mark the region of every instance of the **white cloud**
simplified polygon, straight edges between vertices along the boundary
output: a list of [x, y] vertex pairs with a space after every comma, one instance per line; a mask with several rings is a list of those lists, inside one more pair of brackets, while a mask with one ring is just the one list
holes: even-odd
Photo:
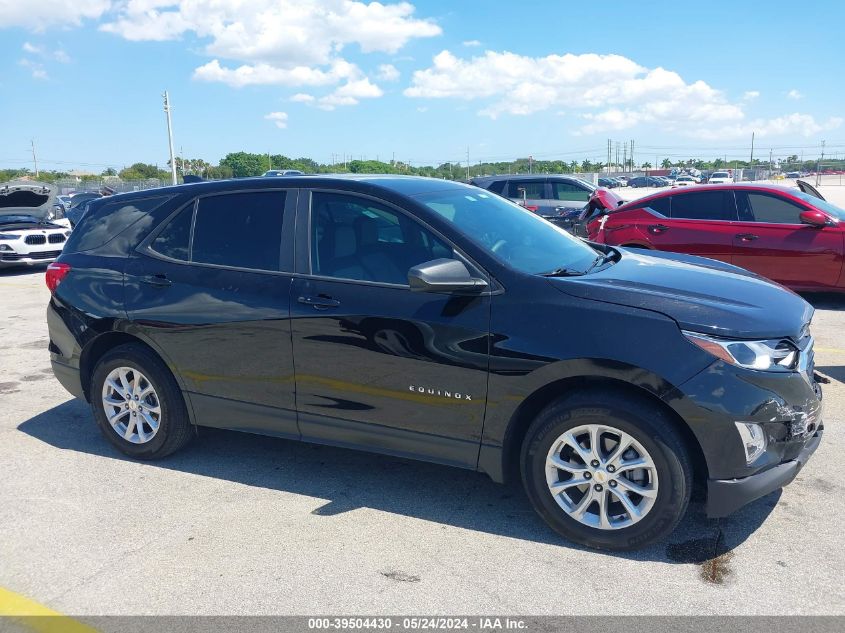
[[360, 99], [375, 98], [381, 97], [384, 94], [380, 87], [370, 82], [369, 78], [364, 78], [352, 81], [349, 81], [335, 90], [331, 93], [317, 100], [317, 107], [326, 110], [332, 110], [339, 106], [348, 106], [357, 105]]
[[18, 0], [0, 0], [0, 28], [9, 27], [21, 27], [40, 32], [50, 27], [59, 26], [78, 26], [85, 19], [98, 19], [110, 8], [111, 0], [37, 0], [33, 2], [25, 2]]
[[699, 138], [713, 140], [732, 138], [741, 138], [750, 137], [753, 132], [756, 137], [799, 135], [805, 137], [813, 137], [821, 132], [840, 128], [844, 122], [842, 117], [831, 117], [824, 121], [818, 121], [811, 115], [799, 113], [793, 113], [788, 115], [767, 119], [757, 119], [744, 123], [712, 128], [702, 128], [694, 131], [693, 135]]
[[484, 103], [478, 113], [494, 119], [504, 115], [526, 115], [565, 106], [584, 122], [575, 134], [593, 134], [624, 130], [643, 125], [659, 126], [663, 130], [690, 136], [713, 138], [741, 136], [755, 128], [761, 136], [795, 134], [809, 135], [838, 126], [842, 121], [835, 118], [819, 123], [812, 116], [798, 113], [776, 118], [747, 121], [745, 107], [759, 95], [759, 91], [747, 91], [739, 102], [731, 102], [723, 92], [702, 81], [688, 82], [677, 73], [660, 67], [650, 69], [620, 55], [572, 54], [529, 57], [507, 52], [488, 51], [464, 60], [445, 50], [434, 57], [431, 67], [415, 72], [404, 95], [415, 98], [450, 98]]
[[295, 102], [306, 103], [312, 103], [315, 99], [314, 95], [303, 93], [297, 93], [290, 98], [290, 101]]
[[60, 63], [66, 64], [70, 63], [71, 59], [67, 53], [63, 50], [57, 50], [53, 52], [53, 58]]
[[467, 40], [462, 42], [463, 47], [480, 47], [482, 44], [479, 40], [475, 39], [471, 40]]
[[793, 89], [786, 93], [787, 97], [794, 100], [799, 100], [803, 98], [803, 95], [797, 89]]
[[31, 42], [25, 42], [22, 46], [22, 50], [27, 53], [32, 54], [41, 54], [43, 50], [39, 47], [30, 43]]
[[[343, 72], [343, 68], [356, 68], [340, 56], [345, 47], [355, 45], [365, 53], [378, 52], [394, 54], [412, 39], [440, 35], [442, 29], [431, 20], [414, 17], [415, 7], [408, 2], [386, 3], [349, 0], [188, 0], [178, 3], [174, 0], [129, 0], [121, 5], [115, 19], [102, 25], [101, 29], [131, 40], [171, 40], [190, 34], [206, 42], [205, 52], [215, 59], [196, 69], [195, 78], [208, 81], [220, 81], [236, 87], [255, 84], [302, 85], [318, 85], [335, 84], [347, 79], [358, 79], [357, 72]], [[234, 68], [221, 64], [220, 59], [240, 63]]]
[[287, 113], [278, 111], [276, 112], [271, 112], [264, 116], [264, 119], [269, 120], [273, 122], [277, 128], [284, 129], [287, 127], [287, 123], [288, 117]]
[[400, 71], [396, 67], [391, 64], [383, 64], [378, 67], [377, 79], [390, 82], [398, 80], [400, 76]]
[[46, 70], [42, 64], [29, 59], [24, 58], [19, 60], [18, 64], [23, 67], [28, 69], [30, 71], [33, 78], [39, 80], [46, 80], [50, 78]]
[[194, 78], [200, 80], [222, 82], [237, 88], [252, 85], [312, 86], [331, 85], [347, 78], [360, 76], [360, 71], [355, 65], [343, 60], [337, 60], [326, 70], [305, 66], [298, 66], [283, 68], [264, 63], [253, 65], [244, 64], [234, 69], [222, 66], [219, 60], [215, 59], [194, 70]]

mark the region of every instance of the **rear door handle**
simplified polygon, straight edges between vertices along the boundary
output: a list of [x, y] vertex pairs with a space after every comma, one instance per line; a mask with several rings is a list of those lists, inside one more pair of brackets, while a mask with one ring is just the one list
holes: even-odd
[[157, 274], [155, 275], [148, 275], [141, 277], [140, 281], [145, 284], [154, 286], [159, 287], [168, 287], [172, 285], [172, 282], [163, 274]]
[[749, 242], [758, 239], [758, 236], [750, 233], [742, 233], [734, 236], [744, 242]]
[[326, 296], [318, 296], [306, 295], [298, 297], [298, 302], [305, 305], [309, 305], [318, 310], [325, 310], [331, 308], [340, 306], [340, 301]]
[[669, 230], [669, 226], [661, 224], [656, 224], [654, 225], [648, 225], [648, 231], [654, 234], [659, 234]]

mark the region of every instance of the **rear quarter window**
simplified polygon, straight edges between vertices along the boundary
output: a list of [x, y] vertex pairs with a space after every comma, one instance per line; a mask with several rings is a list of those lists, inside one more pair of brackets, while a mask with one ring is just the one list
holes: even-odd
[[115, 200], [93, 205], [74, 229], [64, 247], [63, 252], [82, 252], [91, 250], [102, 246], [170, 199], [169, 195], [144, 198], [134, 198], [130, 200]]

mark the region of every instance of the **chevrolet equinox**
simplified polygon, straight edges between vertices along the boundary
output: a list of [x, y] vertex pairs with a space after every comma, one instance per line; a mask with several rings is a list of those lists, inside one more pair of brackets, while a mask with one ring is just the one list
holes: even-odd
[[687, 255], [632, 250], [585, 242], [512, 202], [480, 188], [442, 180], [389, 176], [301, 176], [198, 183], [114, 196], [93, 202], [45, 277], [52, 295], [48, 310], [51, 360], [56, 377], [75, 396], [86, 399], [107, 441], [137, 460], [163, 457], [183, 447], [202, 425], [373, 451], [483, 471], [498, 482], [520, 476], [535, 511], [565, 538], [597, 548], [631, 550], [667, 536], [685, 513], [694, 484], [706, 492], [706, 513], [718, 518], [791, 482], [819, 444], [822, 435], [821, 392], [813, 370], [812, 307], [792, 291], [732, 265]]

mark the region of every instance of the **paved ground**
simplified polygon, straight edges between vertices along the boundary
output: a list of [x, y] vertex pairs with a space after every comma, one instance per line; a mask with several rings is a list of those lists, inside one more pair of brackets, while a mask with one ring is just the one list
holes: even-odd
[[349, 451], [220, 431], [204, 431], [188, 449], [157, 464], [125, 460], [101, 438], [84, 403], [70, 399], [50, 374], [44, 309], [48, 298], [41, 271], [0, 272], [0, 586], [67, 614], [117, 614], [509, 613], [520, 614], [845, 614], [841, 517], [845, 514], [845, 460], [840, 458], [845, 436], [845, 298], [816, 297], [817, 365], [832, 381], [826, 388], [827, 433], [821, 448], [791, 487], [758, 501], [725, 521], [707, 521], [696, 505], [669, 542], [626, 556], [596, 553], [565, 544], [533, 514], [519, 487], [502, 488], [480, 474]]

